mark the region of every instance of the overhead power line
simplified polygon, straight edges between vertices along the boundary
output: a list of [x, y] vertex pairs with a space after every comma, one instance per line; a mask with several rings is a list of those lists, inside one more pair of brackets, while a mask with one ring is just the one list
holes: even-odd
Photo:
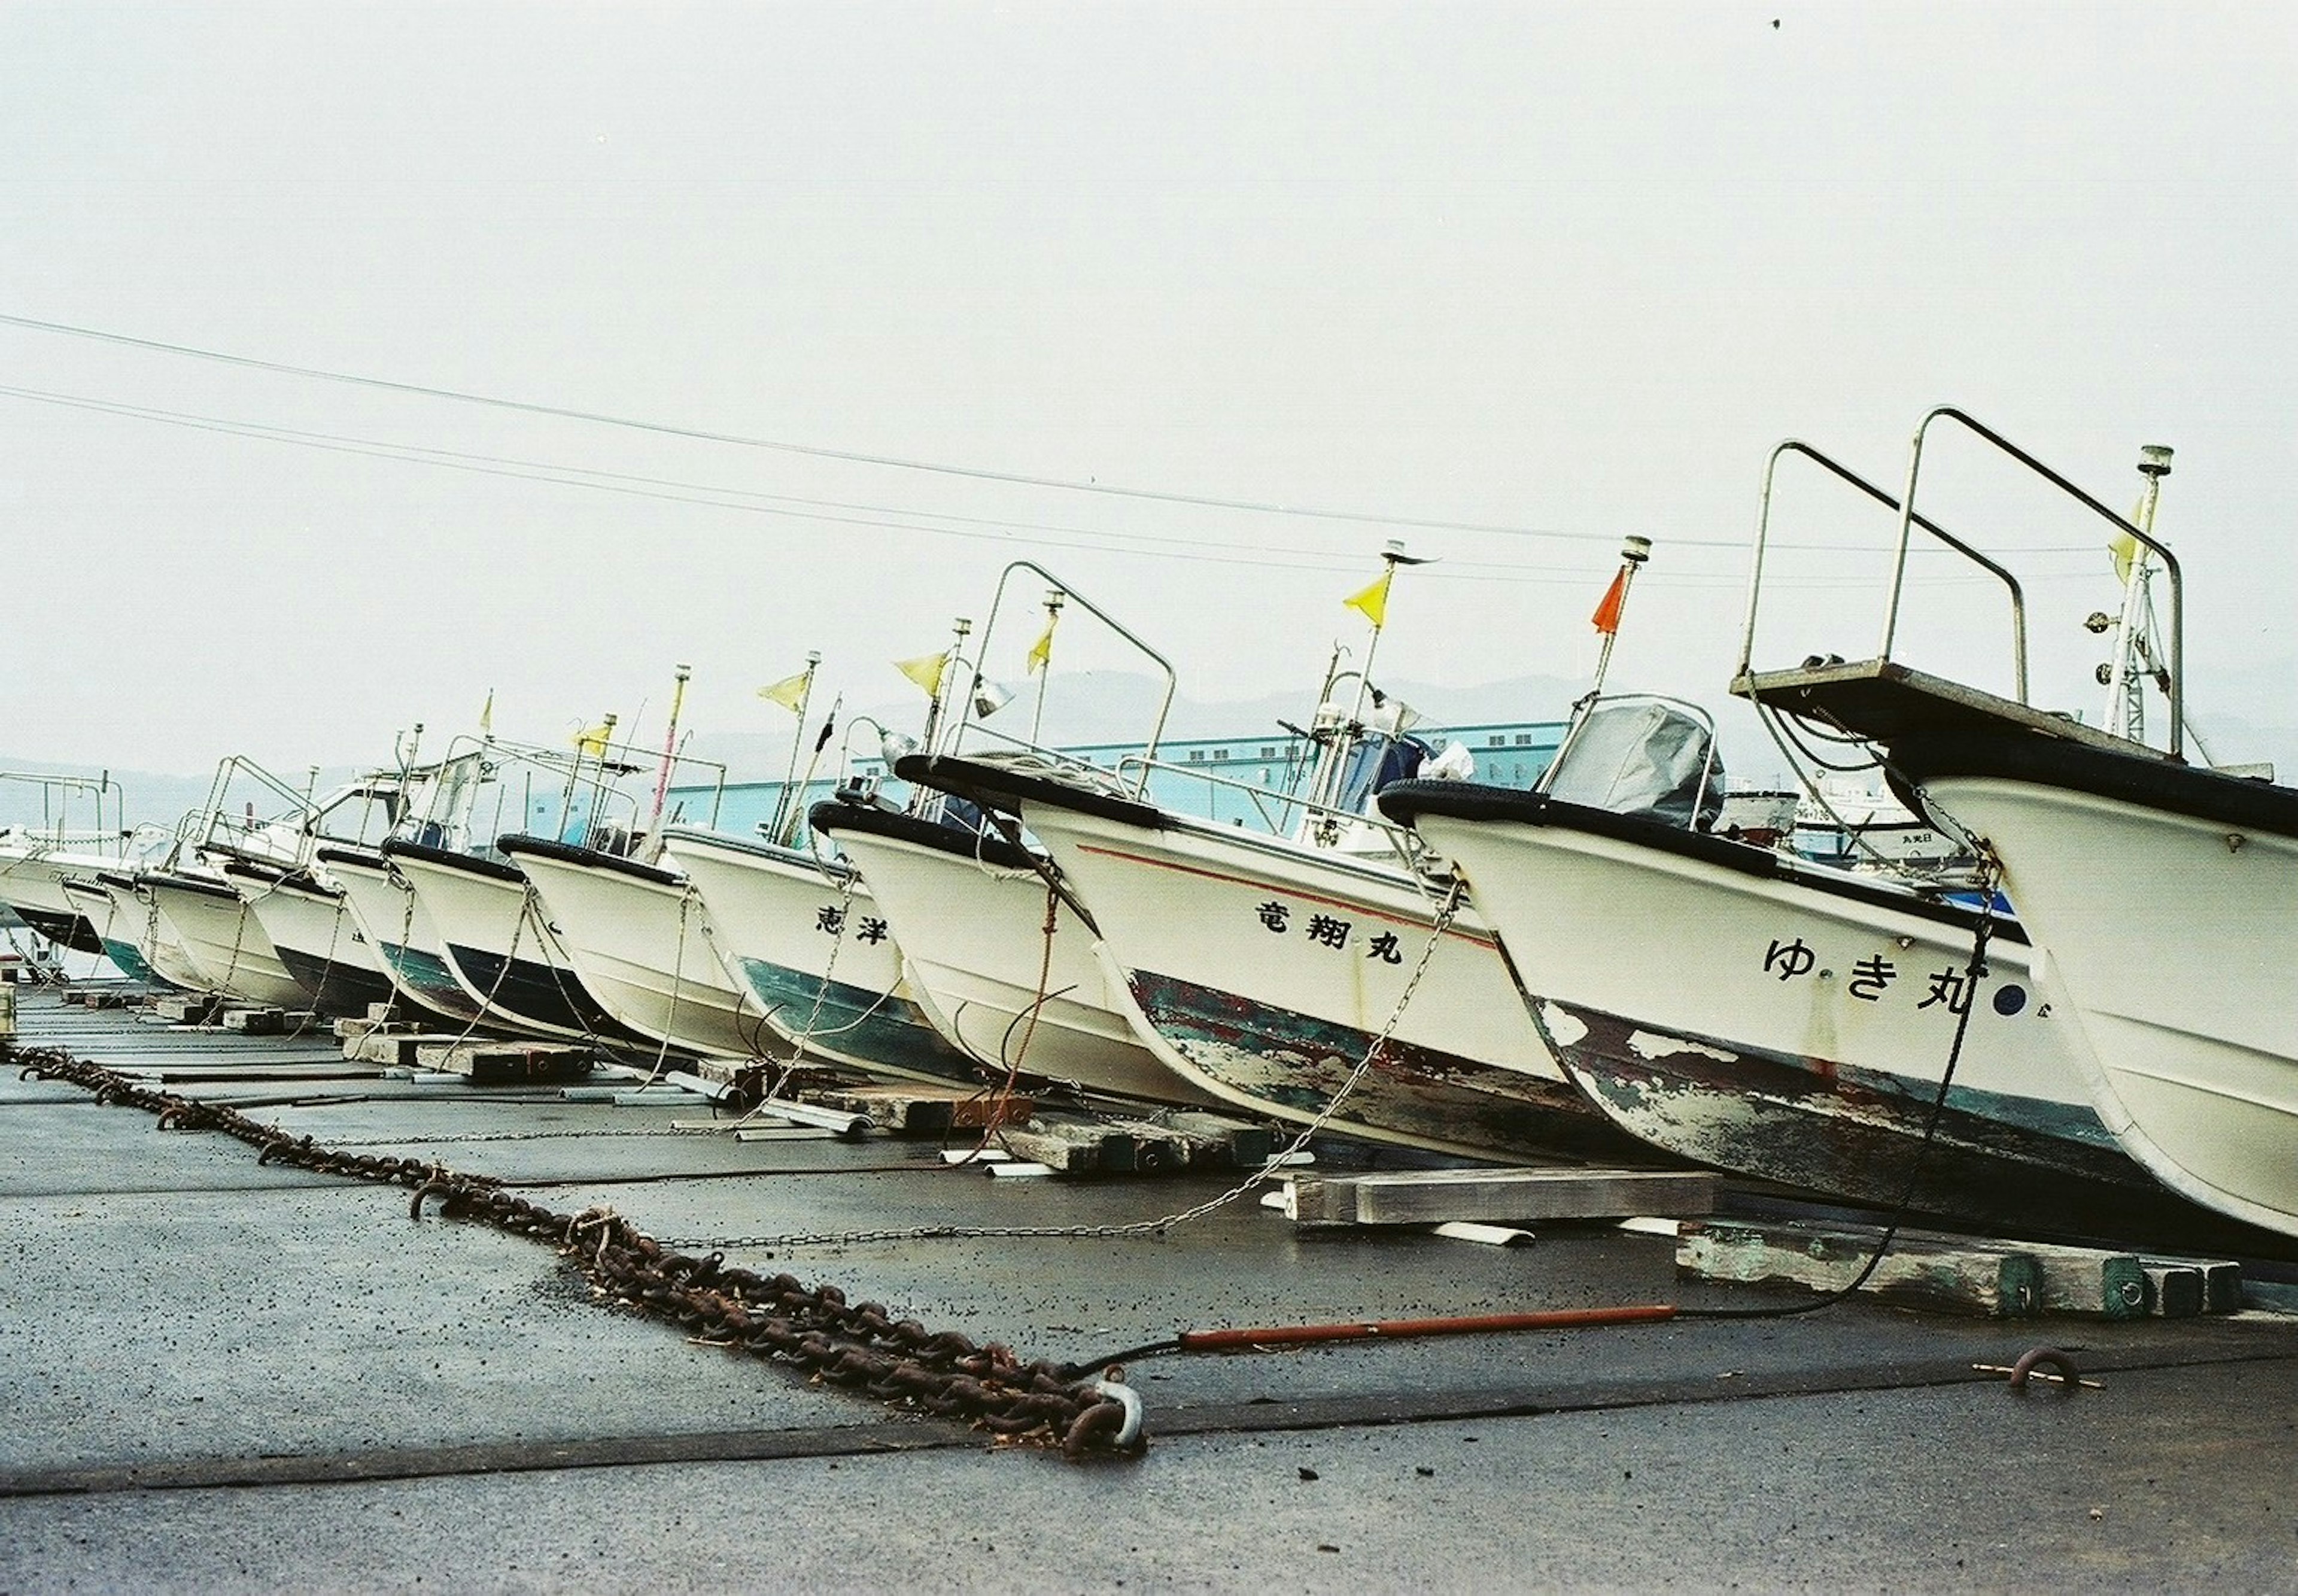
[[277, 361], [0, 312], [0, 326], [91, 340], [251, 369], [698, 441], [777, 451], [792, 455], [969, 479], [1125, 499], [1411, 529], [1608, 542], [1616, 541], [1614, 534], [1401, 517], [1376, 513], [1290, 505], [1035, 475], [756, 437]]

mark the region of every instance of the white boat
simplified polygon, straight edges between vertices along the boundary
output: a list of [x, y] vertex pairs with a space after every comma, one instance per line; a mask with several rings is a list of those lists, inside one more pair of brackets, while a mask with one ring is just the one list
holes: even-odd
[[95, 932], [103, 953], [122, 974], [133, 980], [169, 985], [151, 965], [137, 947], [138, 938], [144, 928], [142, 917], [125, 914], [100, 881], [67, 878], [62, 884], [65, 896]]
[[716, 950], [731, 976], [746, 983], [777, 1036], [792, 1050], [871, 1073], [932, 1083], [978, 1084], [981, 1071], [974, 1060], [948, 1044], [918, 1005], [904, 975], [899, 947], [866, 882], [851, 868], [779, 845], [697, 828], [671, 827], [663, 833], [663, 862], [680, 870], [701, 896], [717, 935]]
[[467, 992], [447, 963], [443, 941], [414, 892], [378, 849], [328, 844], [317, 850], [317, 861], [328, 881], [343, 889], [343, 901], [360, 933], [375, 951], [400, 1000], [459, 1028], [496, 1029], [483, 1005]]
[[1000, 1080], [1011, 1074], [1070, 1083], [1086, 1090], [1164, 1104], [1219, 1105], [1224, 1100], [1169, 1066], [1137, 1039], [1093, 947], [1098, 936], [1073, 897], [1050, 891], [1031, 855], [1009, 842], [916, 814], [839, 799], [815, 806], [809, 817], [815, 833], [831, 838], [864, 879], [899, 947], [911, 991], [938, 1030]]
[[374, 1005], [393, 1003], [397, 993], [381, 958], [351, 917], [343, 889], [314, 868], [290, 870], [251, 861], [226, 860], [222, 868], [270, 942], [281, 964], [302, 988], [314, 1011], [334, 1016], [364, 1017]]
[[[1381, 842], [1385, 856], [1318, 846], [1304, 837], [1379, 834], [1386, 829], [1351, 807], [1308, 807], [1297, 836], [1275, 836], [1205, 822], [1053, 775], [1002, 767], [992, 759], [905, 760], [902, 774], [1013, 811], [1050, 853], [1064, 884], [1089, 906], [1109, 999], [1161, 1063], [1226, 1104], [1365, 1138], [1484, 1158], [1631, 1149], [1565, 1078], [1524, 1013], [1492, 934], [1464, 903], [1438, 936], [1438, 914], [1449, 886], [1417, 877]], [[1336, 1108], [1335, 1101], [1385, 1032], [1389, 1039]]]
[[2007, 729], [1993, 737], [1974, 732], [1894, 738], [1890, 756], [1928, 805], [1984, 839], [2002, 863], [2005, 887], [2050, 954], [2054, 972], [2072, 998], [2095, 1061], [2088, 1083], [2111, 1130], [2166, 1184], [2200, 1203], [2288, 1235], [2298, 1235], [2298, 790]]
[[[2111, 1211], [2140, 1227], [2168, 1231], [2191, 1218], [2124, 1154], [2094, 1108], [2084, 1083], [2086, 1038], [2014, 922], [1996, 925], [1980, 981], [1968, 979], [1980, 919], [1974, 911], [1883, 879], [1823, 867], [1689, 827], [1682, 813], [1664, 818], [1572, 801], [1568, 747], [1556, 792], [1518, 792], [1454, 783], [1406, 782], [1384, 794], [1381, 806], [1454, 865], [1502, 941], [1529, 1011], [1574, 1081], [1624, 1129], [1674, 1154], [1728, 1170], [1888, 1209], [1910, 1192], [1914, 1211], [2010, 1228], [2087, 1231]], [[1936, 1124], [1931, 1112], [1966, 1013], [1969, 1028]]]
[[[0, 784], [34, 789], [48, 823], [0, 825], [0, 902], [36, 931], [59, 947], [101, 955], [105, 950], [96, 930], [82, 912], [89, 898], [74, 899], [66, 889], [74, 881], [89, 888], [102, 871], [135, 871], [171, 840], [158, 828], [126, 826], [123, 795], [108, 776], [94, 779], [36, 773], [0, 772]], [[75, 827], [69, 823], [74, 816], [95, 823]]]
[[265, 930], [237, 890], [224, 881], [181, 872], [152, 871], [136, 876], [138, 892], [149, 894], [160, 914], [172, 926], [183, 951], [219, 992], [259, 1005], [300, 1010], [309, 1000], [303, 986], [283, 963]]
[[132, 943], [136, 953], [157, 976], [171, 984], [198, 993], [224, 996], [224, 988], [193, 959], [182, 938], [153, 894], [130, 875], [106, 872], [99, 873], [95, 881], [113, 905], [110, 930]]
[[[1848, 662], [1832, 656], [1759, 672], [1752, 664], [1763, 566], [1762, 528], [1736, 690], [1772, 710], [1813, 718], [1880, 743], [1915, 806], [1938, 824], [1972, 838], [2000, 863], [2003, 884], [2043, 947], [2087, 1039], [2086, 1081], [2101, 1117], [2126, 1149], [2170, 1188], [2220, 1212], [2288, 1236], [2298, 1236], [2298, 790], [2188, 764], [2178, 562], [2153, 534], [2153, 508], [2170, 451], [2148, 448], [2138, 467], [2148, 482], [2140, 511], [2128, 521], [2049, 467], [1958, 409], [1940, 408], [1918, 428], [1881, 641], [1874, 657]], [[2125, 581], [2120, 620], [2101, 610], [2091, 630], [2114, 633], [2114, 657], [2099, 674], [2111, 697], [2104, 728], [2033, 705], [2025, 666], [2025, 617], [2013, 577], [1994, 560], [1959, 542], [1956, 551], [2012, 585], [2013, 664], [2009, 695], [1914, 668], [1895, 656], [1894, 618], [1905, 587], [1912, 525], [1931, 529], [1915, 511], [1926, 438], [1942, 420], [1992, 446], [2096, 515], [2112, 534]], [[2170, 701], [2165, 748], [2142, 743], [2145, 684], [2159, 682]], [[2152, 624], [2151, 572], [2158, 561], [2171, 596], [2168, 636]]]
[[517, 868], [500, 860], [393, 838], [383, 843], [381, 853], [413, 893], [418, 906], [438, 933], [442, 959], [459, 987], [489, 1021], [498, 1019], [509, 1029], [563, 1040], [651, 1045], [649, 1039], [618, 1023], [588, 988]]
[[774, 1038], [747, 983], [738, 987], [719, 957], [722, 937], [699, 894], [677, 871], [541, 838], [514, 835], [500, 839], [498, 848], [537, 894], [555, 946], [563, 949], [583, 984], [615, 1021], [630, 1031], [684, 1053], [739, 1060], [764, 1056]]

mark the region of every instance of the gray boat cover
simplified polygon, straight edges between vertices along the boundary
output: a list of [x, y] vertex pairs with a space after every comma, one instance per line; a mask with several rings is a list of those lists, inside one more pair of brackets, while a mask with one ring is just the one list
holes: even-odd
[[1723, 811], [1724, 769], [1710, 728], [1698, 718], [1666, 702], [1644, 699], [1601, 700], [1589, 708], [1568, 737], [1542, 790], [1554, 799], [1625, 815], [1641, 815], [1688, 829], [1707, 831]]

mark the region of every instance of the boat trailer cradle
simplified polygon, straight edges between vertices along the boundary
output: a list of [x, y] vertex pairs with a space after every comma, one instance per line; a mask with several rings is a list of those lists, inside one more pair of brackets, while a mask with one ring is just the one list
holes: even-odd
[[903, 1410], [972, 1425], [1005, 1442], [1057, 1448], [1071, 1460], [1137, 1453], [1145, 1446], [1139, 1398], [1113, 1377], [1079, 1380], [1047, 1360], [1023, 1362], [1009, 1348], [893, 1319], [880, 1303], [850, 1304], [834, 1284], [807, 1287], [786, 1272], [770, 1277], [724, 1265], [721, 1253], [698, 1258], [669, 1250], [605, 1206], [564, 1216], [503, 1189], [496, 1179], [450, 1170], [443, 1163], [354, 1154], [289, 1135], [227, 1106], [155, 1090], [118, 1072], [57, 1049], [19, 1047], [0, 1039], [0, 1067], [17, 1066], [21, 1079], [68, 1081], [94, 1092], [99, 1104], [124, 1103], [158, 1114], [159, 1128], [221, 1131], [260, 1150], [260, 1162], [413, 1189], [409, 1217], [420, 1220], [426, 1200], [436, 1197], [441, 1216], [475, 1220], [558, 1249], [609, 1302], [677, 1325], [697, 1341], [796, 1367], [823, 1382], [861, 1393]]

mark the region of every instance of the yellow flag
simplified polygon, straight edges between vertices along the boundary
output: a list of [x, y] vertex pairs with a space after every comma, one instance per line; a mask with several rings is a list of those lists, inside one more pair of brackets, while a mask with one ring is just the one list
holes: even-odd
[[1026, 674], [1034, 674], [1049, 667], [1051, 649], [1057, 618], [1050, 616], [1042, 634], [1027, 655]]
[[931, 698], [939, 698], [946, 660], [946, 654], [937, 654], [894, 662], [895, 667]]
[[797, 714], [805, 701], [810, 673], [802, 673], [759, 688], [756, 693], [760, 698], [777, 704]]
[[[2109, 549], [2118, 582], [2128, 583], [2133, 565], [2139, 558], [2141, 545], [2129, 532], [2121, 532], [2110, 541]], [[2135, 507], [2129, 518], [2135, 524], [2144, 511], [2144, 499]]]
[[492, 735], [492, 715], [494, 692], [490, 688], [479, 720], [479, 728], [483, 736]]
[[585, 729], [578, 732], [574, 740], [575, 746], [582, 754], [591, 757], [602, 757], [608, 749], [613, 727], [610, 723]]
[[1344, 606], [1357, 608], [1367, 616], [1376, 630], [1385, 624], [1385, 607], [1394, 567], [1391, 566], [1384, 569], [1381, 576], [1368, 587], [1344, 600]]

